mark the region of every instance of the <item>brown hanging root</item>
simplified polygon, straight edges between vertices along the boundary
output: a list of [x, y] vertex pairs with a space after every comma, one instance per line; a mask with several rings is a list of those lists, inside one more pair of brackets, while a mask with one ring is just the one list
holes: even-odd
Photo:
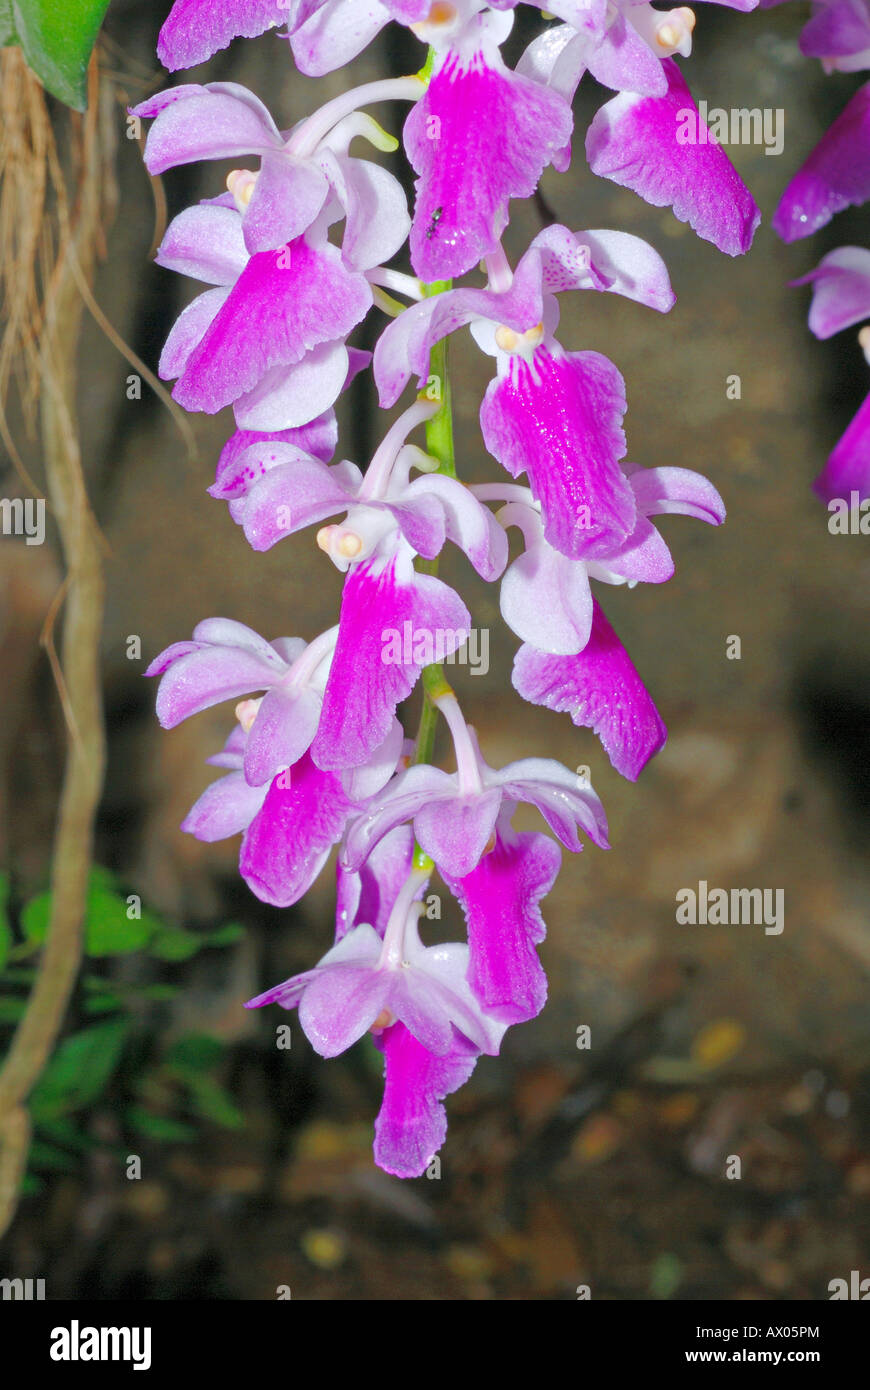
[[44, 94], [25, 69], [20, 53], [3, 52], [2, 229], [11, 236], [11, 266], [3, 266], [3, 303], [8, 320], [2, 343], [6, 387], [15, 373], [23, 407], [35, 424], [37, 407], [48, 497], [60, 532], [66, 566], [63, 634], [57, 674], [70, 732], [51, 870], [51, 911], [48, 932], [31, 995], [0, 1070], [0, 1235], [14, 1216], [31, 1133], [25, 1104], [56, 1043], [81, 961], [83, 926], [96, 810], [101, 792], [105, 757], [99, 656], [104, 592], [101, 538], [86, 495], [76, 417], [76, 361], [83, 307], [77, 276], [90, 280], [103, 238], [102, 218], [111, 181], [114, 135], [104, 116], [112, 97], [100, 85], [95, 59], [89, 73], [89, 106], [85, 116], [61, 116], [58, 127], [68, 138], [63, 160], [75, 193], [69, 198]]
[[[43, 88], [27, 66], [19, 48], [0, 48], [0, 244], [3, 248], [0, 271], [0, 440], [28, 490], [38, 497], [43, 493], [26, 468], [9, 426], [7, 404], [14, 387], [27, 433], [33, 436], [41, 387], [41, 347], [44, 324], [44, 303], [55, 268], [65, 256], [87, 308], [106, 337], [144, 379], [173, 418], [191, 460], [196, 456], [195, 437], [188, 421], [165, 388], [112, 325], [92, 293], [89, 276], [82, 273], [70, 237], [71, 212], [64, 164], [71, 170], [73, 183], [83, 164], [84, 118], [60, 109], [56, 128], [53, 124]], [[114, 168], [119, 114], [108, 90], [114, 85], [104, 73], [97, 132], [103, 158], [97, 170], [99, 214], [95, 235], [96, 257], [105, 256], [105, 224], [113, 219], [118, 197]], [[153, 182], [157, 229], [165, 219], [165, 200], [159, 179]]]
[[30, 491], [40, 495], [22, 462], [9, 431], [5, 410], [11, 381], [16, 385], [26, 426], [34, 428], [39, 375], [39, 339], [42, 321], [42, 268], [47, 258], [53, 260], [53, 248], [45, 248], [46, 238], [51, 238], [51, 222], [46, 206], [49, 184], [49, 149], [54, 147], [54, 137], [41, 86], [27, 67], [19, 48], [0, 49], [0, 244], [4, 249], [0, 262], [0, 321], [4, 325], [0, 337], [0, 437]]

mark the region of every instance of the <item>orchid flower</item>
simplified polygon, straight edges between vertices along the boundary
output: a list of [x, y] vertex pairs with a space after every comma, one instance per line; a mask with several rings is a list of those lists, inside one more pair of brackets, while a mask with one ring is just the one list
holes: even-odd
[[[434, 560], [448, 538], [464, 552], [480, 576], [491, 581], [501, 576], [508, 558], [505, 533], [470, 489], [455, 479], [432, 472], [438, 463], [416, 446], [406, 444], [407, 434], [437, 412], [438, 403], [422, 400], [403, 413], [390, 430], [364, 473], [348, 460], [331, 467], [295, 444], [272, 440], [257, 441], [235, 455], [229, 466], [220, 467], [210, 495], [228, 500], [231, 513], [255, 550], [267, 550], [285, 537], [344, 511], [344, 523], [320, 528], [316, 542], [340, 571], [390, 553], [404, 540], [415, 554]], [[412, 466], [422, 470], [422, 476], [410, 480]]]
[[[175, 323], [161, 357], [160, 372], [165, 379], [178, 378], [172, 395], [187, 409], [214, 413], [232, 403], [241, 429], [279, 430], [303, 425], [332, 406], [348, 374], [347, 336], [372, 306], [380, 262], [390, 259], [404, 242], [410, 224], [401, 187], [386, 169], [347, 154], [349, 141], [360, 132], [384, 149], [396, 146], [359, 107], [368, 100], [420, 97], [423, 84], [413, 78], [371, 84], [325, 105], [284, 138], [260, 100], [238, 84], [181, 85], [136, 106], [133, 115], [154, 118], [144, 157], [152, 174], [197, 159], [223, 159], [245, 154], [260, 155], [260, 171], [234, 170], [228, 177], [228, 193], [180, 213], [172, 222], [157, 253], [157, 263], [215, 286], [194, 300]], [[330, 226], [343, 218], [344, 234], [340, 251], [327, 240]]]
[[411, 819], [418, 844], [442, 872], [455, 877], [464, 877], [479, 863], [493, 835], [502, 804], [521, 802], [533, 803], [566, 849], [579, 852], [578, 826], [601, 848], [607, 848], [607, 824], [602, 805], [591, 787], [578, 787], [576, 776], [553, 759], [526, 758], [496, 770], [483, 761], [473, 729], [465, 723], [453, 692], [446, 692], [435, 700], [450, 727], [458, 769], [453, 775], [421, 763], [399, 772], [379, 793], [377, 801], [349, 823], [340, 858], [345, 869], [358, 869], [378, 842], [393, 829]]
[[[239, 871], [255, 896], [275, 909], [296, 904], [337, 852], [334, 942], [317, 964], [248, 1002], [297, 1009], [302, 1032], [321, 1057], [337, 1057], [369, 1034], [384, 1060], [384, 1095], [373, 1138], [376, 1163], [401, 1178], [423, 1174], [446, 1138], [445, 1099], [469, 1078], [480, 1056], [497, 1056], [506, 1027], [535, 1018], [547, 1000], [542, 902], [555, 883], [564, 849], [608, 848], [607, 817], [588, 779], [553, 759], [526, 755], [497, 767], [487, 762], [442, 669], [470, 637], [472, 617], [461, 593], [437, 575], [446, 542], [462, 552], [484, 583], [500, 583], [500, 613], [521, 642], [512, 671], [517, 693], [595, 731], [617, 771], [634, 780], [667, 738], [661, 716], [590, 586], [666, 582], [675, 564], [651, 517], [677, 511], [719, 525], [725, 513], [718, 491], [697, 472], [626, 463], [626, 382], [609, 357], [559, 341], [559, 295], [571, 289], [621, 295], [664, 314], [675, 303], [667, 268], [655, 249], [630, 232], [546, 226], [512, 268], [502, 243], [515, 200], [532, 198], [547, 167], [570, 168], [573, 96], [586, 71], [618, 94], [597, 112], [585, 140], [591, 171], [633, 189], [732, 255], [747, 251], [760, 216], [750, 193], [716, 143], [681, 144], [678, 117], [697, 111], [675, 58], [691, 54], [694, 12], [626, 0], [534, 0], [557, 24], [541, 32], [512, 70], [503, 56], [518, 0], [223, 0], [176, 0], [160, 33], [159, 55], [172, 71], [202, 62], [235, 39], [276, 31], [307, 78], [337, 71], [391, 22], [404, 26], [428, 51], [419, 73], [343, 88], [288, 131], [251, 91], [235, 83], [184, 83], [142, 102], [131, 114], [151, 120], [144, 160], [152, 175], [198, 160], [231, 162], [224, 190], [173, 218], [156, 261], [206, 285], [173, 325], [158, 366], [183, 408], [213, 414], [230, 407], [235, 421], [209, 489], [258, 554], [309, 529], [326, 580], [336, 572], [337, 621], [315, 637], [266, 639], [240, 621], [212, 617], [156, 657], [145, 674], [159, 678], [156, 713], [165, 729], [228, 700], [236, 720], [222, 751], [207, 760], [223, 772], [198, 798], [181, 827], [205, 842], [240, 836]], [[453, 437], [448, 338], [465, 325], [495, 368], [479, 410], [484, 446], [510, 477], [469, 485], [462, 479], [475, 442]], [[382, 408], [393, 407], [413, 376], [419, 396], [387, 427], [364, 469], [340, 453], [336, 401], [371, 363]], [[823, 264], [813, 282], [824, 324], [857, 322], [868, 270], [858, 254]], [[401, 143], [416, 180], [413, 217], [394, 172], [350, 152], [357, 135], [383, 154], [399, 152], [367, 108], [388, 100], [410, 102]], [[426, 894], [436, 871], [453, 897], [467, 940], [428, 945], [420, 936]], [[389, 317], [371, 356], [348, 341], [374, 307]], [[550, 833], [514, 827], [520, 803], [536, 807]], [[450, 733], [456, 770], [438, 765], [437, 732]], [[404, 706], [420, 683], [423, 703], [414, 735]], [[861, 40], [842, 38], [829, 52], [855, 62]], [[485, 287], [448, 283], [481, 265]], [[406, 248], [411, 271], [389, 264]], [[509, 562], [512, 529], [523, 542]], [[721, 0], [748, 11], [757, 0]]]
[[[404, 126], [405, 151], [418, 176], [416, 204], [410, 238], [411, 262], [416, 273], [427, 282], [462, 275], [495, 250], [508, 221], [509, 199], [531, 197], [545, 168], [569, 139], [572, 127], [571, 108], [560, 94], [529, 78], [509, 71], [500, 57], [499, 46], [511, 27], [513, 16], [489, 11], [475, 15], [451, 35], [449, 43], [435, 48], [435, 65], [424, 96], [411, 112]], [[442, 23], [431, 18], [427, 27], [429, 39], [436, 45]]]
[[[774, 229], [787, 244], [805, 238], [827, 225], [840, 211], [870, 202], [870, 82], [859, 88], [785, 187], [772, 221]], [[848, 245], [828, 253], [814, 271], [791, 282], [796, 286], [810, 283], [814, 287], [808, 326], [822, 340], [870, 316], [870, 251]], [[826, 73], [870, 70], [870, 10], [865, 0], [829, 0], [823, 5], [813, 5], [813, 13], [801, 36], [801, 52], [819, 58]], [[868, 395], [831, 453], [825, 466], [813, 484], [815, 493], [828, 504], [836, 501], [849, 502], [855, 494], [861, 503], [870, 498], [870, 399]], [[870, 344], [867, 327], [858, 336], [866, 358]]]
[[244, 246], [240, 215], [235, 208], [209, 202], [181, 212], [170, 225], [156, 256], [160, 265], [194, 275], [213, 286], [186, 307], [170, 332], [159, 363], [163, 379], [177, 378], [172, 396], [187, 409], [215, 413], [232, 403], [238, 428], [268, 432], [301, 427], [332, 407], [348, 376], [350, 361], [345, 339], [373, 304], [371, 285], [363, 273], [345, 268], [339, 250], [328, 242], [322, 220], [281, 252], [262, 252], [249, 257]]
[[870, 200], [870, 155], [867, 148], [870, 135], [870, 82], [857, 91], [787, 185], [773, 219], [773, 227], [784, 241], [789, 242], [807, 237], [826, 225], [839, 212], [851, 206], [860, 205]]
[[250, 254], [280, 249], [303, 235], [328, 208], [331, 220], [346, 219], [342, 251], [347, 266], [363, 271], [393, 256], [406, 239], [409, 225], [405, 200], [397, 179], [381, 166], [347, 154], [351, 138], [361, 134], [379, 149], [394, 150], [397, 143], [359, 109], [364, 104], [392, 98], [420, 99], [424, 87], [417, 77], [370, 83], [322, 107], [288, 134], [279, 131], [266, 107], [247, 89], [236, 83], [185, 84], [160, 92], [132, 110], [137, 117], [155, 118], [146, 142], [144, 160], [152, 176], [195, 160], [222, 160], [247, 155], [260, 157], [259, 171], [236, 169], [227, 176], [227, 188], [241, 216], [245, 247]]
[[423, 383], [432, 346], [460, 326], [468, 324], [479, 346], [496, 359], [497, 375], [487, 390], [479, 415], [486, 446], [514, 478], [524, 471], [541, 506], [547, 539], [563, 553], [577, 558], [611, 552], [630, 537], [636, 518], [635, 498], [619, 463], [626, 450], [622, 422], [626, 407], [624, 381], [613, 363], [597, 352], [566, 352], [554, 336], [559, 314], [556, 294], [573, 289], [592, 289], [621, 294], [664, 312], [675, 302], [666, 268], [657, 253], [638, 237], [611, 231], [578, 232], [556, 225], [537, 235], [512, 274], [504, 255], [491, 257], [488, 289], [457, 289], [410, 307], [382, 333], [375, 351], [374, 370], [382, 405], [391, 405], [413, 373]]
[[314, 967], [248, 1002], [249, 1009], [277, 1002], [284, 1009], [298, 1008], [301, 1027], [316, 1051], [326, 1057], [338, 1056], [367, 1032], [375, 1033], [385, 1057], [385, 1095], [375, 1128], [375, 1156], [380, 1165], [400, 1177], [420, 1176], [447, 1133], [442, 1099], [467, 1080], [480, 1054], [497, 1055], [506, 1026], [484, 1012], [467, 981], [469, 947], [458, 942], [426, 948], [420, 941], [417, 925], [420, 909], [413, 899], [426, 875], [424, 870], [411, 874], [397, 896], [382, 937], [371, 924], [356, 924]]
[[400, 759], [402, 738], [400, 725], [394, 723], [387, 738], [365, 766], [338, 774], [318, 767], [307, 752], [267, 782], [252, 787], [244, 772], [247, 732], [241, 720], [231, 733], [222, 751], [206, 761], [227, 770], [226, 774], [208, 786], [182, 822], [181, 828], [204, 842], [214, 842], [242, 834], [239, 861], [240, 874], [259, 899], [275, 907], [287, 907], [298, 901], [309, 889], [325, 865], [331, 851], [343, 835], [349, 819], [388, 781]]
[[237, 708], [237, 716], [247, 736], [244, 758], [245, 777], [250, 786], [260, 787], [300, 758], [310, 746], [317, 729], [328, 668], [335, 647], [337, 628], [333, 627], [309, 644], [298, 638], [285, 638], [267, 642], [245, 625], [228, 619], [216, 618], [199, 623], [191, 640], [175, 643], [158, 656], [145, 671], [146, 676], [161, 676], [156, 704], [160, 725], [169, 730], [194, 714], [222, 702], [262, 690], [266, 693], [258, 700], [246, 699]]
[[[517, 72], [546, 84], [570, 102], [585, 72], [620, 94], [600, 108], [586, 135], [586, 152], [592, 171], [636, 192], [654, 206], [672, 206], [675, 216], [731, 256], [746, 253], [761, 217], [752, 196], [717, 143], [699, 138], [681, 143], [678, 126], [687, 111], [693, 113], [696, 134], [705, 127], [674, 57], [690, 55], [696, 15], [687, 6], [661, 11], [642, 1], [614, 0], [606, 6], [603, 22], [597, 29], [578, 30], [569, 23], [546, 31], [531, 43], [518, 64]], [[752, 10], [759, 0], [716, 0], [738, 10]], [[556, 169], [568, 169], [571, 150], [566, 144], [554, 161]]]
[[525, 551], [508, 568], [501, 583], [500, 608], [506, 623], [522, 640], [554, 654], [575, 655], [585, 648], [592, 626], [592, 600], [589, 579], [610, 584], [663, 583], [673, 575], [674, 565], [669, 548], [649, 518], [654, 515], [680, 512], [719, 526], [725, 519], [724, 505], [716, 489], [704, 477], [689, 470], [671, 467], [650, 469], [627, 463], [624, 468], [636, 509], [636, 523], [626, 542], [593, 560], [573, 559], [547, 541], [540, 510], [530, 489], [497, 483], [476, 485], [473, 490], [482, 501], [504, 500], [507, 504], [498, 515], [503, 526], [517, 526], [523, 534]]
[[[414, 571], [413, 557], [436, 558], [448, 537], [464, 551], [477, 571], [488, 581], [500, 576], [508, 558], [505, 532], [473, 492], [456, 480], [429, 472], [434, 461], [405, 441], [409, 431], [436, 411], [438, 405], [421, 400], [404, 413], [388, 433], [364, 474], [347, 460], [331, 467], [289, 444], [267, 443], [246, 448], [210, 491], [225, 498], [255, 550], [266, 550], [284, 537], [343, 511], [344, 522], [319, 528], [316, 542], [339, 570], [347, 574], [334, 661], [325, 687], [323, 729], [316, 735], [313, 756], [322, 767], [356, 766], [385, 736], [396, 705], [410, 693], [425, 663], [416, 654], [436, 635], [442, 660], [468, 638], [471, 619], [459, 596], [440, 581]], [[412, 463], [428, 470], [409, 482]]]
[[210, 0], [176, 0], [160, 32], [157, 50], [160, 61], [167, 70], [173, 71], [198, 65], [229, 45], [237, 37], [253, 38], [283, 24], [292, 27], [294, 20], [311, 0], [225, 0], [217, 6]]
[[[826, 339], [864, 319], [870, 319], [870, 250], [855, 246], [845, 246], [828, 253], [815, 269], [792, 283], [796, 285], [811, 284], [813, 292], [808, 326], [818, 339]], [[870, 498], [870, 395], [868, 395], [832, 452], [824, 469], [814, 483], [814, 490], [826, 503], [836, 499], [850, 500], [854, 492], [862, 502]], [[866, 325], [857, 335], [865, 357], [870, 363], [870, 325]]]
[[568, 558], [546, 541], [539, 508], [527, 488], [484, 483], [474, 490], [483, 499], [507, 502], [498, 515], [503, 525], [520, 528], [526, 549], [509, 567], [501, 583], [500, 606], [505, 623], [523, 640], [514, 662], [513, 685], [520, 695], [531, 702], [569, 713], [575, 725], [594, 728], [614, 766], [624, 776], [635, 781], [643, 767], [665, 742], [666, 728], [630, 658], [591, 593], [590, 579], [609, 584], [664, 583], [675, 571], [668, 546], [648, 518], [659, 513], [683, 513], [719, 526], [725, 519], [725, 509], [717, 490], [701, 475], [679, 468], [645, 469], [629, 464], [623, 465], [636, 501], [637, 520], [633, 533], [621, 548], [599, 559], [585, 561]]

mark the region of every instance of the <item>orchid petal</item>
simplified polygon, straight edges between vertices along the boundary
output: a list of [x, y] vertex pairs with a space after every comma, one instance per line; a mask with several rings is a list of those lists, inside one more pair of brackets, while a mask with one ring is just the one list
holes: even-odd
[[668, 733], [630, 658], [596, 602], [590, 639], [583, 651], [573, 656], [550, 655], [527, 645], [520, 648], [514, 661], [513, 686], [523, 698], [556, 711], [567, 711], [577, 727], [589, 727], [599, 737], [615, 769], [634, 782], [647, 762], [663, 746]]
[[[713, 242], [722, 252], [734, 256], [747, 252], [761, 218], [753, 198], [719, 144], [712, 141], [677, 65], [670, 58], [663, 63], [668, 82], [668, 94], [658, 97], [640, 97], [625, 92], [605, 104], [596, 114], [586, 135], [586, 152], [592, 171], [636, 192], [655, 207], [671, 206], [677, 219], [687, 223], [704, 239]], [[679, 138], [684, 129], [695, 137], [683, 143]], [[693, 122], [692, 131], [680, 122]]]

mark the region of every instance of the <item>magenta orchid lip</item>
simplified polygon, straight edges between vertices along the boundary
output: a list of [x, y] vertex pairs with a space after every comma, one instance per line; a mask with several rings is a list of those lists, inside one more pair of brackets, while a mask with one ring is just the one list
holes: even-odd
[[[335, 943], [314, 966], [248, 1002], [294, 1009], [313, 1049], [334, 1058], [369, 1033], [384, 1057], [385, 1087], [373, 1145], [377, 1164], [402, 1178], [421, 1175], [446, 1138], [445, 1098], [468, 1079], [480, 1055], [496, 1056], [507, 1027], [536, 1017], [546, 1002], [541, 901], [555, 884], [563, 851], [609, 847], [605, 810], [588, 781], [550, 757], [524, 756], [493, 766], [441, 668], [467, 641], [473, 617], [460, 592], [436, 573], [440, 554], [452, 546], [497, 593], [502, 619], [518, 640], [511, 683], [520, 696], [595, 732], [616, 772], [634, 781], [668, 736], [659, 711], [600, 604], [601, 586], [666, 583], [675, 563], [652, 518], [675, 512], [719, 526], [726, 512], [716, 487], [692, 469], [627, 463], [628, 389], [619, 368], [590, 341], [570, 347], [559, 300], [577, 292], [619, 296], [664, 315], [676, 301], [664, 259], [644, 239], [623, 230], [546, 226], [516, 259], [506, 241], [513, 202], [534, 196], [544, 170], [577, 168], [572, 97], [586, 72], [615, 93], [596, 114], [584, 140], [589, 169], [681, 219], [728, 256], [746, 253], [761, 218], [749, 191], [716, 141], [677, 142], [676, 127], [688, 109], [703, 124], [677, 60], [691, 54], [695, 12], [621, 0], [546, 0], [559, 23], [542, 31], [512, 70], [502, 55], [516, 7], [460, 0], [229, 0], [205, 13], [201, 0], [177, 0], [160, 34], [160, 59], [173, 71], [202, 62], [237, 38], [282, 30], [300, 71], [310, 79], [348, 64], [386, 24], [401, 23], [430, 50], [421, 71], [342, 91], [286, 132], [254, 94], [235, 83], [180, 84], [140, 104], [133, 114], [152, 120], [144, 157], [153, 174], [193, 160], [232, 160], [234, 167], [216, 195], [174, 217], [157, 254], [158, 263], [207, 286], [173, 325], [159, 367], [188, 411], [233, 410], [236, 429], [221, 452], [211, 492], [258, 553], [290, 540], [343, 575], [338, 622], [315, 636], [266, 639], [238, 620], [209, 618], [151, 662], [159, 717], [166, 728], [225, 701], [237, 720], [212, 763], [223, 770], [188, 813], [182, 828], [205, 842], [240, 835], [239, 872], [257, 898], [280, 910], [301, 899], [337, 848]], [[465, 484], [466, 442], [452, 439], [448, 339], [466, 329], [492, 365], [478, 415], [484, 447], [500, 470], [488, 482]], [[364, 467], [338, 454], [337, 401], [370, 366], [383, 410], [416, 387]], [[870, 272], [859, 255], [824, 261], [815, 277], [817, 319], [853, 321], [844, 287], [870, 304]], [[420, 938], [421, 900], [436, 872], [457, 900], [467, 940], [428, 946]], [[403, 148], [416, 179], [413, 213], [392, 169], [357, 152], [362, 140], [388, 156], [397, 146], [365, 108], [384, 101], [403, 113]], [[371, 355], [348, 342], [363, 320], [382, 310], [387, 316]], [[416, 734], [404, 727], [405, 704], [419, 685], [424, 700]], [[435, 764], [435, 730], [449, 736], [455, 772]], [[519, 805], [534, 808], [544, 828], [518, 830], [512, 822]], [[724, 0], [748, 11], [756, 0]]]

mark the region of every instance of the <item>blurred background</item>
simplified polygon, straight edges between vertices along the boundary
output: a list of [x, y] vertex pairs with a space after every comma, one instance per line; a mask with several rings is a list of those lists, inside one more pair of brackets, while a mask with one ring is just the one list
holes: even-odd
[[[806, 331], [807, 291], [787, 286], [835, 245], [869, 240], [865, 213], [845, 214], [813, 242], [783, 247], [768, 226], [781, 190], [860, 80], [823, 74], [796, 47], [804, 5], [745, 15], [700, 4], [688, 82], [708, 106], [783, 109], [784, 153], [749, 145], [728, 150], [765, 217], [749, 256], [730, 261], [672, 217], [587, 172], [581, 136], [606, 93], [585, 80], [576, 104], [575, 164], [567, 175], [545, 174], [541, 204], [514, 205], [505, 245], [514, 260], [551, 216], [573, 228], [615, 227], [645, 236], [667, 259], [678, 302], [666, 318], [610, 295], [563, 298], [561, 341], [608, 354], [627, 378], [629, 459], [699, 469], [722, 491], [730, 516], [719, 532], [677, 516], [661, 521], [678, 569], [667, 586], [605, 591], [602, 601], [669, 725], [669, 743], [635, 786], [619, 779], [592, 734], [518, 699], [508, 679], [516, 643], [498, 619], [497, 597], [456, 553], [442, 567], [492, 637], [489, 675], [454, 666], [455, 687], [491, 763], [537, 754], [589, 769], [609, 815], [613, 850], [568, 857], [544, 909], [550, 1001], [537, 1021], [508, 1031], [499, 1059], [483, 1058], [470, 1084], [450, 1100], [440, 1177], [401, 1183], [373, 1167], [370, 1134], [380, 1099], [380, 1057], [367, 1043], [331, 1063], [314, 1055], [291, 1015], [243, 1011], [243, 1000], [315, 961], [332, 942], [333, 865], [289, 912], [260, 905], [237, 876], [238, 841], [203, 846], [177, 827], [214, 772], [203, 761], [225, 741], [233, 711], [220, 707], [167, 734], [157, 727], [146, 662], [208, 615], [228, 615], [264, 633], [313, 635], [335, 619], [342, 580], [306, 534], [257, 556], [207, 489], [232, 417], [194, 417], [195, 459], [149, 388], [128, 399], [129, 366], [91, 321], [80, 352], [82, 433], [90, 494], [107, 543], [108, 606], [103, 652], [109, 760], [87, 924], [89, 952], [61, 1046], [34, 1097], [35, 1138], [20, 1212], [0, 1251], [0, 1273], [46, 1278], [48, 1298], [272, 1299], [281, 1285], [299, 1299], [573, 1299], [580, 1284], [607, 1299], [826, 1299], [831, 1278], [870, 1273], [870, 923], [868, 917], [870, 570], [866, 537], [833, 535], [809, 485], [866, 392], [866, 367], [854, 334], [820, 345]], [[2, 856], [12, 945], [0, 983], [0, 1045], [21, 1013], [46, 915], [45, 893], [64, 745], [63, 717], [38, 637], [62, 573], [52, 526], [42, 548], [4, 537], [0, 550]], [[229, 165], [173, 170], [155, 196], [122, 108], [164, 84], [153, 51], [167, 6], [113, 0], [101, 59], [117, 80], [119, 206], [96, 282], [95, 297], [118, 332], [153, 369], [172, 320], [199, 288], [151, 265], [156, 218], [221, 191]], [[239, 42], [190, 77], [249, 84], [285, 127], [347, 85], [419, 67], [421, 47], [393, 26], [351, 68], [316, 82], [300, 76], [277, 36]], [[675, 894], [697, 884], [784, 890], [785, 928], [677, 925]], [[491, 363], [461, 334], [453, 351], [459, 474], [469, 481], [495, 476], [476, 422]], [[386, 425], [365, 375], [343, 400], [340, 455], [364, 463]], [[444, 910], [437, 932], [455, 938], [462, 927], [450, 895], [436, 882]], [[505, 49], [512, 63], [540, 20], [530, 11]], [[376, 313], [353, 341], [370, 347], [384, 322]], [[292, 1048], [276, 1048], [276, 1026], [291, 1022]], [[38, 476], [42, 464], [23, 436], [19, 447]], [[129, 895], [141, 898], [142, 919], [127, 918]], [[376, 113], [397, 134], [400, 111]], [[740, 377], [740, 400], [725, 394], [730, 376]], [[740, 1179], [725, 1176], [732, 1155], [741, 1158]], [[20, 490], [8, 466], [4, 494]]]

